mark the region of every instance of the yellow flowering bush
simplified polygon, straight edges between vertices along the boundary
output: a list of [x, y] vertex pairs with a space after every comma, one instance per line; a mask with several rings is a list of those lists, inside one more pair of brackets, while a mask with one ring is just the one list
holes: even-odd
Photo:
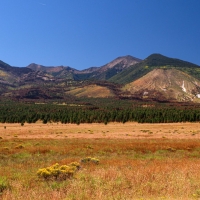
[[42, 168], [37, 171], [37, 175], [41, 178], [43, 178], [47, 180], [49, 179], [58, 180], [66, 180], [68, 178], [73, 177], [74, 173], [80, 168], [80, 164], [77, 162], [73, 162], [68, 165], [60, 165], [57, 163], [51, 166], [46, 168]]
[[[51, 166], [44, 168], [39, 169], [37, 172], [38, 177], [47, 180], [65, 180], [74, 176], [75, 172], [80, 169], [80, 163], [76, 162], [73, 162], [67, 165], [60, 165], [57, 163]], [[82, 163], [90, 163], [99, 164], [99, 160], [97, 158], [87, 157], [81, 160]]]

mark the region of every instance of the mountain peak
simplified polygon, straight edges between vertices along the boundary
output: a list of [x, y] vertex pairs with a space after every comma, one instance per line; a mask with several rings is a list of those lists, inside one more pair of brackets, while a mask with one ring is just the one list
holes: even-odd
[[191, 67], [189, 68], [195, 67], [199, 67], [198, 65], [185, 61], [179, 59], [173, 58], [168, 57], [158, 53], [154, 53], [149, 56], [143, 61], [145, 65], [150, 66], [166, 66], [183, 67]]
[[143, 61], [141, 59], [134, 57], [130, 55], [125, 55], [127, 56], [122, 56], [115, 58], [118, 59], [124, 59], [137, 60], [138, 62]]
[[112, 68], [119, 64], [122, 66], [120, 67], [124, 69], [127, 68], [132, 65], [133, 65], [142, 61], [142, 60], [129, 55], [125, 56], [122, 56], [118, 57], [112, 61], [101, 67], [104, 70], [110, 68]]

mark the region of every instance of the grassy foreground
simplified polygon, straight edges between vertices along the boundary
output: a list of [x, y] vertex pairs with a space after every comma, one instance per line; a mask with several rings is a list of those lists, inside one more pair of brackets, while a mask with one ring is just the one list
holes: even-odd
[[[0, 190], [1, 194], [0, 199], [7, 200], [27, 199], [28, 200], [47, 200], [52, 199], [61, 200], [84, 200], [89, 199], [101, 200], [154, 199], [200, 199], [200, 140], [172, 140], [164, 138], [160, 139], [132, 139], [128, 140], [118, 139], [45, 139], [18, 139], [16, 138], [7, 140], [3, 139], [0, 140]], [[71, 162], [78, 162], [87, 156], [91, 156], [99, 159], [99, 164], [91, 163], [81, 163], [81, 168], [76, 172], [74, 176], [65, 180], [48, 180], [42, 179], [37, 176], [38, 169], [50, 166], [56, 163], [60, 165], [66, 165]]]

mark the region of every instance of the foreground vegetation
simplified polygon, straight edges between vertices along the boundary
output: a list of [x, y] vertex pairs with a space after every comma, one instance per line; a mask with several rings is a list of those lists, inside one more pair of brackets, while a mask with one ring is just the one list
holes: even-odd
[[[164, 139], [151, 140], [143, 139], [138, 140], [98, 139], [67, 139], [59, 140], [41, 139], [23, 140], [17, 139], [7, 140], [1, 139], [0, 144], [0, 186], [1, 198], [4, 200], [13, 200], [26, 198], [27, 200], [42, 199], [46, 200], [49, 199], [72, 199], [76, 200], [95, 199], [99, 200], [110, 199], [197, 199], [200, 197], [200, 159], [200, 140], [172, 140]], [[55, 169], [65, 169], [72, 164], [71, 163], [80, 168], [73, 175], [66, 178], [41, 178], [37, 173], [42, 170], [49, 168], [53, 175]], [[93, 158], [99, 162], [88, 162]]]

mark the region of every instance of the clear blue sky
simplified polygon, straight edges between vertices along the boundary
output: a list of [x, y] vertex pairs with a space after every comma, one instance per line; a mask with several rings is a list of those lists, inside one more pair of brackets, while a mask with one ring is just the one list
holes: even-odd
[[14, 66], [24, 67], [33, 62], [47, 66], [56, 66], [60, 65], [69, 66], [78, 69], [84, 69], [93, 66], [101, 66], [109, 62], [119, 56], [130, 55], [143, 59], [153, 53], [160, 53], [167, 56], [184, 60], [200, 65], [200, 0], [0, 0], [0, 60]]

